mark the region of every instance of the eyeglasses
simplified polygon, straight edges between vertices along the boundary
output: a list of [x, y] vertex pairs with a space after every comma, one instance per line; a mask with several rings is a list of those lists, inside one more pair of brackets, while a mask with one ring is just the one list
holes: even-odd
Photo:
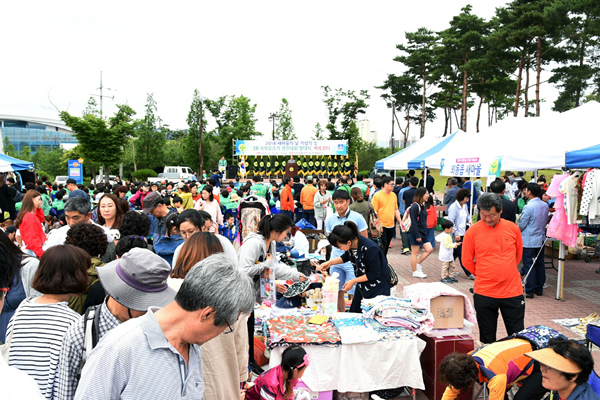
[[3, 299], [7, 294], [10, 290], [10, 288], [0, 288], [0, 290], [2, 298]]
[[233, 332], [234, 330], [227, 321], [226, 322], [228, 329], [229, 330], [224, 331], [224, 334], [228, 334]]

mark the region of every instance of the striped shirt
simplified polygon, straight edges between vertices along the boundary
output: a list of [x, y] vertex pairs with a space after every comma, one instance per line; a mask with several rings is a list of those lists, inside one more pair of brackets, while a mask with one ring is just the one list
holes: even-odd
[[[53, 387], [53, 398], [59, 400], [73, 400], [77, 387], [79, 381], [77, 377], [79, 370], [84, 348], [85, 326], [84, 315], [82, 315], [77, 322], [72, 325], [67, 331], [63, 341], [57, 375]], [[99, 321], [99, 335], [98, 340], [100, 340], [110, 331], [122, 323], [111, 313], [106, 304], [106, 299], [102, 305], [95, 311], [100, 312]]]
[[185, 360], [166, 338], [154, 314], [159, 308], [151, 307], [145, 315], [125, 322], [108, 333], [91, 353], [83, 369], [74, 400], [92, 399], [96, 400], [133, 399], [175, 399], [204, 400], [204, 388], [202, 358], [202, 351], [199, 345], [189, 344], [189, 363]]
[[14, 328], [10, 349], [9, 365], [17, 368], [29, 374], [37, 383], [42, 394], [47, 398], [51, 398], [52, 392], [52, 386], [58, 368], [59, 356], [63, 338], [67, 330], [80, 316], [68, 307], [67, 302], [62, 302], [50, 304], [41, 304], [35, 303], [35, 298], [28, 298], [21, 303], [8, 325], [6, 335], [7, 339]]

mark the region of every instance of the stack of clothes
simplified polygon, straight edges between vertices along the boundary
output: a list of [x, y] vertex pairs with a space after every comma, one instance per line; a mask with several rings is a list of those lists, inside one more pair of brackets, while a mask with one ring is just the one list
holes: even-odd
[[385, 296], [378, 296], [371, 299], [363, 299], [361, 303], [361, 308], [363, 311], [363, 316], [372, 327], [380, 334], [381, 340], [394, 340], [411, 338], [420, 333], [429, 333], [433, 329], [434, 321], [433, 315], [426, 309], [417, 308], [408, 300]]

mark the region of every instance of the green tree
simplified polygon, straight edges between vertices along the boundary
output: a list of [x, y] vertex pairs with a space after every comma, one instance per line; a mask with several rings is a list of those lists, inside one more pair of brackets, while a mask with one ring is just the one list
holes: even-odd
[[242, 95], [238, 96], [223, 96], [215, 100], [206, 100], [204, 104], [216, 121], [217, 127], [213, 132], [219, 146], [219, 150], [216, 154], [219, 159], [222, 155], [227, 159], [229, 163], [233, 162], [233, 140], [249, 140], [262, 135], [261, 133], [256, 131], [255, 124], [256, 120], [255, 116], [256, 104], [251, 104], [251, 100], [247, 97]]
[[294, 131], [294, 127], [292, 117], [292, 112], [289, 106], [288, 100], [282, 97], [281, 103], [278, 114], [279, 114], [279, 122], [276, 126], [275, 133], [275, 140], [297, 140], [297, 137]]
[[469, 79], [469, 74], [475, 67], [475, 61], [483, 54], [487, 44], [485, 38], [489, 31], [489, 24], [483, 19], [475, 15], [471, 14], [472, 6], [468, 5], [462, 9], [460, 15], [454, 17], [450, 22], [451, 27], [439, 33], [442, 40], [441, 43], [447, 58], [457, 67], [462, 78], [462, 88], [461, 117], [460, 126], [465, 132], [467, 129], [467, 111], [469, 107], [469, 94], [470, 90]]
[[126, 142], [127, 138], [134, 134], [132, 122], [132, 118], [135, 112], [129, 105], [117, 105], [117, 111], [114, 116], [109, 119], [108, 123], [104, 120], [93, 114], [87, 114], [82, 117], [75, 117], [64, 111], [60, 113], [60, 118], [74, 133], [82, 156], [90, 162], [104, 165], [107, 183], [111, 165], [120, 162], [123, 154], [123, 146]]
[[32, 157], [34, 164], [35, 169], [46, 172], [50, 175], [54, 176], [58, 175], [63, 174], [65, 170], [61, 169], [60, 163], [56, 161], [59, 160], [63, 157], [64, 150], [60, 148], [55, 148], [50, 151], [44, 146], [40, 146]]
[[[386, 102], [387, 107], [394, 110], [393, 112], [394, 118], [399, 129], [403, 136], [403, 143], [402, 147], [405, 148], [408, 139], [410, 128], [410, 122], [419, 121], [420, 116], [418, 112], [420, 106], [423, 98], [420, 92], [420, 87], [415, 74], [405, 73], [399, 76], [389, 74], [383, 85], [378, 88], [386, 91], [381, 96]], [[432, 115], [429, 118], [433, 119], [433, 112], [430, 111]], [[399, 122], [402, 118], [403, 123]], [[397, 117], [400, 113], [400, 118]]]
[[382, 148], [378, 146], [375, 142], [368, 142], [362, 141], [360, 146], [358, 150], [358, 154], [359, 170], [369, 170], [374, 167], [376, 162], [381, 159], [391, 155], [391, 148]]
[[403, 64], [409, 69], [404, 74], [409, 74], [419, 78], [422, 95], [420, 109], [420, 118], [413, 121], [421, 126], [420, 137], [422, 138], [425, 134], [425, 125], [428, 120], [431, 121], [435, 119], [434, 109], [429, 105], [430, 101], [427, 95], [427, 89], [434, 84], [436, 68], [435, 48], [440, 38], [436, 33], [425, 28], [420, 28], [415, 32], [406, 32], [405, 36], [407, 40], [407, 45], [401, 44], [397, 45], [397, 49], [406, 54], [395, 57], [394, 60]]
[[144, 168], [155, 169], [164, 167], [164, 156], [166, 141], [167, 141], [165, 132], [162, 128], [162, 120], [156, 115], [157, 111], [157, 105], [152, 93], [147, 95], [147, 99], [144, 118], [136, 121], [135, 126], [135, 130], [137, 137], [135, 144], [135, 160], [138, 168]]
[[310, 138], [313, 140], [327, 140], [327, 139], [322, 128], [320, 123], [318, 123], [315, 125], [315, 129], [313, 131], [313, 136]]
[[[359, 114], [365, 114], [365, 110], [369, 105], [365, 102], [371, 98], [367, 90], [361, 90], [357, 93], [352, 90], [345, 91], [342, 89], [332, 89], [328, 86], [320, 86], [324, 94], [323, 101], [328, 109], [328, 123], [325, 128], [330, 132], [329, 137], [330, 140], [347, 140], [349, 149], [347, 154], [354, 154], [360, 143], [360, 138], [358, 130], [355, 123]], [[351, 130], [351, 125], [355, 126]]]
[[[183, 139], [183, 153], [185, 165], [189, 166], [198, 171], [199, 176], [201, 176], [202, 170], [205, 169], [205, 165], [210, 165], [207, 161], [211, 160], [211, 154], [213, 150], [212, 143], [215, 139], [212, 133], [207, 132], [207, 122], [204, 113], [205, 111], [202, 98], [197, 89], [194, 92], [192, 101], [188, 115], [187, 122], [189, 127], [187, 135]], [[202, 160], [200, 157], [200, 134], [201, 128], [203, 132], [202, 149]]]
[[[556, 52], [556, 60], [561, 66], [553, 70], [553, 75], [549, 81], [557, 86], [561, 92], [554, 103], [553, 110], [563, 112], [580, 105], [587, 96], [586, 91], [594, 85], [594, 77], [596, 83], [600, 83], [600, 40], [600, 3], [594, 0], [563, 0], [556, 2], [555, 6], [546, 12], [553, 14], [557, 13], [562, 14], [565, 8], [569, 10], [567, 23], [561, 28], [561, 35], [565, 42]], [[596, 92], [600, 94], [600, 87], [595, 87]]]
[[4, 154], [8, 155], [9, 156], [13, 157], [17, 156], [15, 147], [14, 147], [7, 136], [4, 136], [3, 141], [3, 148]]
[[24, 161], [32, 161], [32, 158], [31, 149], [29, 146], [26, 146], [22, 147], [18, 154], [18, 156], [17, 158]]

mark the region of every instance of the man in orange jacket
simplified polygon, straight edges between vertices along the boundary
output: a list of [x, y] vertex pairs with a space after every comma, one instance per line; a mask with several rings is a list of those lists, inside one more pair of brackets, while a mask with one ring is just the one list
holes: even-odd
[[475, 276], [474, 291], [474, 302], [480, 334], [480, 342], [485, 343], [491, 343], [496, 341], [496, 334], [499, 310], [501, 311], [508, 335], [521, 331], [524, 327], [525, 304], [522, 284], [517, 266], [521, 260], [523, 251], [521, 232], [517, 225], [501, 218], [502, 206], [502, 198], [494, 193], [486, 193], [481, 195], [477, 203], [481, 220], [468, 229], [464, 236], [462, 253], [463, 257], [463, 266]]
[[280, 193], [280, 203], [281, 213], [288, 216], [294, 222], [294, 208], [295, 208], [293, 195], [292, 194], [292, 188], [295, 182], [289, 177], [285, 177], [283, 180], [283, 187]]

